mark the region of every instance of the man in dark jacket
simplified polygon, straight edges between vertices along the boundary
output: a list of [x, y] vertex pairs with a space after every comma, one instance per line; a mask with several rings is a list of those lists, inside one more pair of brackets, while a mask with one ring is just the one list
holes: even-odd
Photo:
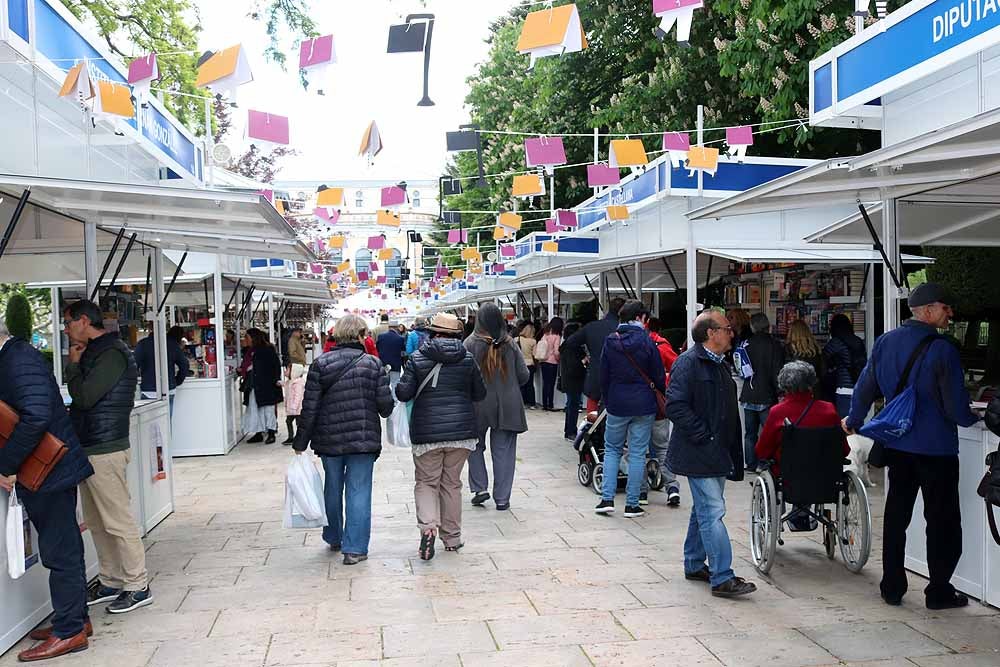
[[0, 399], [18, 414], [20, 418], [0, 452], [0, 488], [11, 491], [17, 471], [38, 445], [44, 435], [49, 432], [64, 443], [68, 450], [35, 493], [18, 484], [17, 494], [38, 534], [40, 560], [49, 573], [49, 588], [54, 612], [52, 626], [31, 632], [31, 638], [43, 642], [19, 654], [20, 661], [31, 661], [51, 658], [86, 649], [92, 630], [87, 613], [84, 547], [76, 517], [77, 485], [94, 473], [74, 432], [50, 368], [42, 355], [22, 339], [12, 338], [0, 318]]
[[[157, 393], [157, 368], [154, 344], [154, 336], [151, 331], [150, 335], [138, 342], [134, 351], [134, 356], [141, 378], [140, 391], [143, 398], [150, 399], [158, 398]], [[190, 370], [190, 366], [187, 356], [176, 339], [168, 334], [166, 338], [166, 347], [169, 375], [169, 409], [172, 417], [176, 389], [187, 379]]]
[[390, 385], [394, 386], [398, 380], [402, 369], [402, 358], [405, 347], [406, 340], [398, 331], [399, 327], [398, 323], [392, 322], [387, 331], [378, 336], [376, 340], [376, 346], [379, 358], [383, 365], [390, 367]]
[[620, 325], [606, 340], [601, 358], [600, 372], [601, 390], [607, 412], [606, 416], [604, 470], [602, 499], [595, 509], [595, 513], [607, 515], [614, 512], [614, 498], [617, 487], [617, 473], [628, 436], [628, 476], [624, 517], [637, 518], [645, 514], [639, 504], [642, 481], [645, 475], [646, 460], [653, 424], [658, 412], [657, 393], [665, 394], [665, 372], [660, 356], [646, 330], [649, 312], [640, 300], [628, 300], [619, 311]]
[[715, 597], [733, 597], [753, 593], [757, 586], [736, 576], [732, 569], [732, 547], [723, 519], [725, 512], [724, 490], [726, 478], [739, 482], [743, 477], [739, 414], [735, 393], [735, 384], [724, 361], [724, 355], [731, 347], [734, 332], [726, 317], [718, 311], [707, 311], [698, 317], [691, 332], [695, 346], [679, 356], [673, 366], [667, 394], [667, 415], [674, 425], [667, 456], [667, 464], [674, 473], [688, 478], [692, 500], [692, 510], [684, 550], [685, 579], [708, 582]]
[[926, 606], [935, 610], [966, 606], [969, 598], [955, 591], [951, 579], [962, 553], [962, 535], [959, 490], [958, 426], [970, 427], [980, 419], [970, 410], [970, 397], [965, 387], [959, 352], [948, 340], [938, 335], [938, 330], [947, 328], [952, 317], [953, 295], [939, 284], [926, 283], [913, 290], [907, 301], [914, 317], [879, 338], [854, 390], [850, 414], [843, 422], [849, 433], [861, 427], [875, 399], [883, 395], [888, 402], [895, 398], [897, 386], [910, 359], [924, 341], [930, 341], [912, 367], [907, 384], [916, 388], [917, 402], [911, 429], [896, 440], [884, 443], [889, 481], [885, 504], [883, 551], [883, 576], [880, 586], [882, 598], [890, 605], [899, 605], [907, 589], [907, 578], [904, 566], [906, 534], [918, 491], [922, 494], [925, 511], [929, 585], [925, 588]]
[[126, 471], [130, 457], [130, 418], [138, 382], [138, 371], [132, 354], [117, 334], [105, 331], [101, 311], [93, 302], [81, 300], [67, 307], [63, 312], [65, 331], [70, 341], [69, 360], [65, 376], [72, 402], [70, 412], [74, 429], [94, 469], [94, 475], [81, 484], [82, 514], [93, 536], [100, 566], [100, 578], [88, 592], [88, 605], [111, 602], [107, 610], [112, 613], [124, 613], [152, 603], [145, 561], [145, 551], [135, 519], [132, 515], [130, 494], [126, 481]]
[[749, 471], [755, 471], [758, 463], [755, 452], [755, 446], [768, 415], [770, 408], [778, 402], [777, 376], [785, 363], [785, 347], [770, 333], [771, 325], [765, 313], [755, 313], [751, 318], [751, 336], [745, 345], [753, 371], [752, 377], [745, 378], [740, 396], [740, 404], [744, 413], [744, 466]]
[[568, 441], [574, 442], [577, 434], [578, 426], [577, 421], [581, 405], [581, 400], [587, 370], [583, 362], [584, 356], [583, 350], [579, 347], [569, 348], [568, 341], [575, 333], [581, 329], [581, 325], [575, 321], [571, 321], [566, 325], [564, 341], [560, 347], [559, 362], [559, 369], [561, 381], [561, 389], [566, 396], [564, 435]]
[[568, 350], [575, 351], [589, 359], [584, 387], [584, 394], [588, 397], [587, 412], [597, 410], [601, 399], [601, 379], [600, 374], [601, 360], [605, 339], [616, 330], [619, 324], [618, 314], [625, 301], [617, 297], [610, 300], [608, 312], [604, 318], [587, 324], [568, 339], [564, 345]]

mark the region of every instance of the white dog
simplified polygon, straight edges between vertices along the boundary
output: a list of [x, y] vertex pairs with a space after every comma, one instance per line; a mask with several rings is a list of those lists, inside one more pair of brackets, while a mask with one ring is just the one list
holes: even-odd
[[873, 441], [863, 436], [855, 434], [847, 437], [851, 450], [849, 456], [850, 464], [845, 466], [845, 469], [854, 471], [866, 486], [871, 487], [877, 486], [872, 480], [869, 474], [869, 467], [868, 463], [869, 455], [873, 445]]

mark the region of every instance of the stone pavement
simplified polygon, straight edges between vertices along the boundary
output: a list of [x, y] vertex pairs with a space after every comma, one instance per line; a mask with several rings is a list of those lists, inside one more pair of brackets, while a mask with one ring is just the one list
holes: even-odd
[[[576, 482], [576, 452], [561, 437], [561, 415], [531, 412], [531, 430], [520, 442], [515, 494], [510, 512], [465, 507], [465, 548], [459, 554], [442, 551], [428, 564], [415, 557], [419, 539], [413, 512], [410, 452], [388, 448], [377, 463], [370, 561], [350, 568], [325, 549], [318, 531], [289, 531], [280, 527], [284, 470], [291, 455], [287, 447], [242, 444], [228, 457], [175, 460], [176, 512], [148, 536], [148, 557], [155, 605], [118, 618], [94, 609], [95, 634], [89, 651], [55, 661], [60, 666], [169, 667], [276, 666], [281, 665], [474, 667], [704, 665], [787, 667], [841, 665], [880, 667], [994, 667], [1000, 664], [1000, 616], [977, 603], [964, 610], [931, 613], [922, 606], [922, 581], [914, 575], [903, 607], [889, 608], [878, 599], [879, 541], [864, 573], [852, 576], [838, 560], [828, 562], [816, 535], [787, 536], [770, 579], [761, 579], [750, 566], [746, 531], [749, 485], [728, 486], [729, 528], [734, 541], [737, 573], [756, 582], [761, 590], [748, 598], [730, 601], [712, 598], [706, 585], [683, 580], [681, 556], [689, 509], [686, 487], [682, 509], [667, 509], [662, 494], [653, 494], [648, 516], [634, 521], [618, 516], [602, 518], [591, 513], [597, 497]], [[23, 642], [0, 659], [0, 665], [13, 665]], [[872, 489], [873, 514], [880, 516], [881, 491]]]

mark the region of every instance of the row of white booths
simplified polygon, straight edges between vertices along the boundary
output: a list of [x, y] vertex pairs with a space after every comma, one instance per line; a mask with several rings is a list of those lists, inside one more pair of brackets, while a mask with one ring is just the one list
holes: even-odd
[[[856, 331], [871, 347], [876, 330], [898, 327], [907, 290], [901, 279], [903, 265], [929, 263], [929, 258], [901, 255], [900, 248], [938, 246], [997, 247], [1000, 240], [1000, 17], [989, 13], [940, 36], [933, 23], [955, 3], [941, 0], [914, 0], [810, 64], [812, 125], [880, 130], [884, 148], [862, 156], [810, 162], [748, 157], [744, 163], [722, 162], [716, 175], [691, 175], [670, 165], [667, 157], [578, 206], [581, 230], [558, 238], [560, 253], [543, 254], [540, 243], [552, 237], [538, 233], [520, 242], [513, 275], [495, 279], [488, 290], [468, 290], [431, 305], [437, 309], [508, 297], [522, 290], [547, 290], [550, 314], [559, 282], [581, 277], [603, 304], [611, 290], [623, 290], [657, 305], [656, 292], [686, 289], [688, 314], [698, 312], [697, 293], [739, 265], [764, 274], [758, 299], [725, 298], [748, 310], [765, 310], [768, 297], [780, 292], [787, 271], [858, 267], [863, 278], [852, 275], [822, 309], [851, 311]], [[980, 425], [959, 429], [963, 554], [954, 579], [955, 587], [988, 604], [1000, 606], [1000, 548], [989, 535], [984, 504], [976, 492], [986, 454], [998, 448], [998, 438]], [[919, 498], [908, 533], [906, 567], [927, 576], [926, 542], [922, 503]], [[607, 223], [601, 210], [609, 204], [628, 204], [632, 216], [624, 223]], [[875, 279], [881, 280], [882, 313], [875, 311]]]

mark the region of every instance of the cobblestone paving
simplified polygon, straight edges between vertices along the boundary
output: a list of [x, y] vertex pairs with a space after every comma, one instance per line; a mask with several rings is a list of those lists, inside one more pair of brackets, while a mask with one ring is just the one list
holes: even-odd
[[[320, 665], [342, 667], [393, 666], [476, 667], [702, 665], [740, 667], [858, 666], [877, 667], [994, 667], [1000, 664], [1000, 615], [979, 603], [959, 611], [931, 612], [922, 607], [922, 581], [914, 575], [903, 607], [889, 608], [878, 599], [879, 539], [865, 572], [852, 576], [838, 560], [828, 561], [816, 534], [788, 536], [769, 579], [757, 576], [750, 563], [746, 528], [750, 486], [728, 485], [729, 529], [734, 542], [736, 573], [756, 582], [761, 590], [749, 598], [731, 601], [712, 598], [706, 585], [683, 580], [681, 556], [689, 509], [686, 488], [681, 509], [669, 509], [662, 494], [651, 494], [648, 516], [637, 520], [593, 515], [596, 497], [576, 481], [576, 453], [561, 437], [561, 415], [530, 413], [531, 430], [519, 443], [516, 487], [510, 512], [465, 506], [463, 551], [457, 554], [442, 551], [429, 564], [419, 560], [412, 494], [413, 467], [409, 452], [388, 448], [377, 462], [370, 561], [350, 567], [325, 549], [318, 532], [282, 529], [283, 474], [291, 453], [280, 445], [241, 445], [228, 457], [175, 460], [176, 512], [148, 536], [148, 561], [156, 603], [151, 607], [118, 618], [94, 610], [95, 635], [87, 652], [59, 659], [55, 665], [135, 667]], [[876, 533], [880, 532], [881, 489], [871, 490]], [[24, 641], [0, 659], [0, 665], [13, 665]]]

